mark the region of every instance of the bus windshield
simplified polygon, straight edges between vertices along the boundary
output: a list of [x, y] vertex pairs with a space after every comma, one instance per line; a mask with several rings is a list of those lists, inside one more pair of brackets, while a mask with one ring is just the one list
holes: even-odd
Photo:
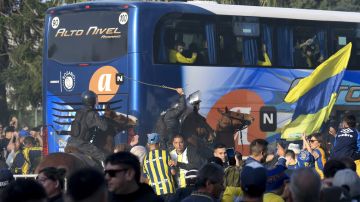
[[128, 16], [125, 11], [87, 11], [85, 12], [72, 12], [56, 13], [51, 16], [50, 21], [50, 26], [48, 40], [48, 58], [63, 63], [83, 63], [104, 61], [113, 59], [126, 54], [127, 52], [127, 24]]

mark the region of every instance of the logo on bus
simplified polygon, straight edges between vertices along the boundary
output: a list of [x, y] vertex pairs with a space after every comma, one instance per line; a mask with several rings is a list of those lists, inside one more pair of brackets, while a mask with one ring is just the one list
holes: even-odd
[[54, 17], [52, 20], [51, 25], [53, 29], [59, 28], [58, 27], [60, 24], [60, 19], [58, 17]]
[[119, 73], [115, 67], [109, 66], [102, 66], [93, 74], [90, 80], [89, 86], [89, 90], [93, 91], [94, 92], [98, 95], [98, 101], [101, 102], [107, 102], [113, 98], [117, 92], [119, 88], [119, 86], [116, 81], [117, 75]]
[[69, 92], [73, 90], [75, 86], [75, 76], [73, 72], [67, 71], [63, 74], [62, 79], [62, 84], [64, 89]]
[[119, 23], [122, 25], [126, 24], [128, 20], [128, 14], [126, 12], [122, 12], [119, 16]]

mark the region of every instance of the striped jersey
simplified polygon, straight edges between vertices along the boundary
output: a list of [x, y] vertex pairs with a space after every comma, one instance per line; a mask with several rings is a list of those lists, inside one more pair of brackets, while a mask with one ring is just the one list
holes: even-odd
[[322, 180], [323, 179], [324, 179], [323, 169], [326, 162], [325, 153], [323, 149], [322, 148], [318, 148], [313, 151], [315, 152], [320, 156], [316, 159], [315, 164], [315, 169], [317, 173], [318, 173]]
[[145, 176], [149, 181], [150, 186], [154, 189], [155, 193], [158, 195], [170, 194], [175, 192], [174, 182], [171, 173], [170, 167], [168, 165], [169, 160], [170, 162], [170, 157], [169, 153], [165, 150], [152, 150], [154, 151], [149, 151], [144, 159], [143, 172]]

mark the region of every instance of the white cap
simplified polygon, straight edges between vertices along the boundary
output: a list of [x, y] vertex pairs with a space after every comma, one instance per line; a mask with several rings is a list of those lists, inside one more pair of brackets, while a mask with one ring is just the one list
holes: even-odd
[[290, 150], [294, 151], [295, 154], [299, 154], [300, 152], [300, 148], [299, 144], [290, 143], [288, 147], [288, 150]]

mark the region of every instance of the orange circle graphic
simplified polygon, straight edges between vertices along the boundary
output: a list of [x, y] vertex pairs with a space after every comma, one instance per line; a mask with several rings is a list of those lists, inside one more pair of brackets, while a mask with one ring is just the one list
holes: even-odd
[[98, 95], [98, 101], [101, 102], [107, 102], [113, 98], [117, 92], [120, 86], [116, 84], [116, 75], [118, 72], [116, 68], [111, 66], [102, 66], [93, 74], [90, 80], [89, 86], [89, 90], [90, 90], [94, 92]]
[[[266, 139], [266, 134], [260, 130], [260, 108], [265, 105], [261, 97], [253, 91], [240, 89], [242, 90], [235, 90], [221, 97], [211, 108], [207, 116], [207, 121], [212, 128], [216, 129], [217, 124], [220, 119], [222, 115], [218, 112], [218, 109], [224, 110], [226, 106], [229, 110], [234, 109], [232, 110], [242, 109], [246, 109], [250, 111], [250, 115], [255, 118], [252, 124], [248, 127], [247, 132], [247, 137], [248, 143], [255, 139], [259, 138]], [[244, 155], [249, 155], [249, 145], [244, 142], [243, 146], [239, 143], [238, 136], [237, 136], [234, 142], [235, 149], [240, 152]], [[243, 140], [245, 139], [243, 135]]]

